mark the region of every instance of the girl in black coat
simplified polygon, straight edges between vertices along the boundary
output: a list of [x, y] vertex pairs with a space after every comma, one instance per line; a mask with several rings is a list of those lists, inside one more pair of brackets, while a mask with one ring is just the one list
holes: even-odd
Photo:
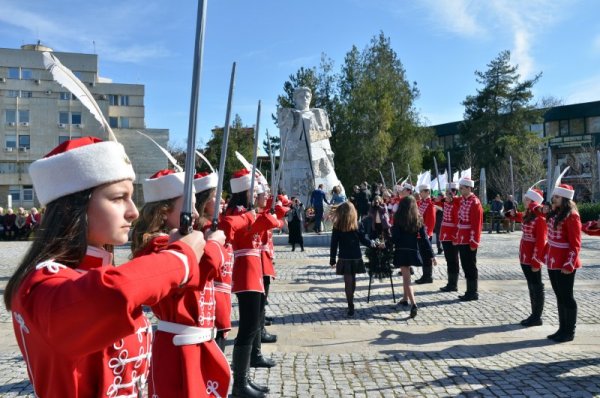
[[[392, 228], [392, 241], [394, 245], [394, 265], [401, 268], [404, 295], [401, 303], [407, 304], [409, 300], [412, 304], [410, 315], [412, 319], [416, 316], [418, 308], [416, 303], [413, 289], [411, 285], [410, 272], [410, 266], [422, 266], [423, 264], [418, 245], [418, 236], [427, 236], [421, 216], [419, 214], [415, 199], [411, 196], [407, 196], [400, 201], [398, 209], [394, 216], [394, 224]], [[421, 239], [426, 246], [425, 250], [433, 259], [433, 264], [436, 264], [435, 256], [429, 239]]]
[[[336, 274], [344, 276], [345, 287], [345, 291], [348, 307], [347, 315], [350, 317], [354, 315], [354, 307], [353, 298], [356, 287], [356, 273], [364, 273], [366, 272], [362, 257], [360, 243], [366, 246], [372, 246], [375, 244], [364, 236], [366, 235], [360, 231], [357, 219], [357, 213], [355, 207], [349, 202], [344, 202], [334, 210], [334, 218], [330, 252], [330, 265], [336, 268]], [[339, 246], [339, 253], [336, 260], [336, 255], [338, 251]]]

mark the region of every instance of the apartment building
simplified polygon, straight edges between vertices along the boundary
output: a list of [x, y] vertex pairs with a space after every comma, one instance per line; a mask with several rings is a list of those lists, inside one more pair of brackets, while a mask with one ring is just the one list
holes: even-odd
[[[107, 134], [86, 108], [68, 91], [53, 81], [51, 74], [43, 68], [42, 51], [54, 51], [40, 44], [23, 46], [19, 49], [0, 48], [0, 207], [39, 206], [28, 172], [29, 165], [49, 152], [57, 145], [69, 139], [90, 135], [107, 140]], [[141, 181], [160, 169], [167, 167], [167, 160], [151, 142], [135, 131], [142, 131], [166, 147], [169, 137], [169, 129], [146, 129], [144, 104], [145, 86], [140, 84], [113, 83], [111, 79], [98, 76], [98, 55], [92, 54], [53, 52], [57, 58], [85, 84], [96, 100], [118, 139], [125, 147], [137, 174], [135, 203], [142, 203]]]

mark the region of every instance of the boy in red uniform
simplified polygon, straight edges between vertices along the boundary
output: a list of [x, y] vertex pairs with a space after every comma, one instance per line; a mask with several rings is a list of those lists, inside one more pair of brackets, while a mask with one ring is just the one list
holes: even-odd
[[467, 289], [464, 295], [459, 296], [460, 301], [467, 301], [478, 300], [478, 272], [476, 262], [477, 251], [480, 241], [482, 228], [483, 208], [477, 196], [472, 192], [474, 188], [474, 181], [467, 177], [464, 177], [459, 180], [459, 188], [462, 198], [458, 218], [457, 233], [455, 242], [459, 251], [461, 265], [464, 273], [467, 285]]
[[[427, 284], [433, 282], [432, 274], [433, 268], [433, 259], [428, 248], [431, 244], [433, 234], [435, 225], [435, 206], [430, 196], [431, 194], [431, 190], [429, 172], [427, 172], [424, 180], [419, 187], [419, 194], [420, 200], [417, 201], [417, 205], [419, 213], [423, 220], [426, 236], [419, 236], [419, 250], [420, 250], [423, 263], [423, 273], [420, 279], [415, 280], [415, 284]], [[429, 244], [423, 241], [424, 239], [429, 239]]]
[[454, 243], [457, 232], [458, 216], [461, 202], [461, 198], [458, 195], [458, 183], [451, 182], [447, 184], [446, 193], [443, 204], [443, 215], [441, 227], [440, 236], [447, 265], [448, 281], [447, 285], [440, 288], [441, 291], [448, 292], [453, 292], [458, 290], [457, 286], [460, 268], [459, 261], [459, 253], [458, 248]]

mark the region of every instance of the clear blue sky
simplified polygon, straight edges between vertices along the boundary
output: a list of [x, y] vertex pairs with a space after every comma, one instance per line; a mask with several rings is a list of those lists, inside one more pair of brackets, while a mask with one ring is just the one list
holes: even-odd
[[[277, 132], [270, 118], [284, 83], [300, 66], [317, 66], [322, 51], [333, 59], [337, 70], [353, 44], [362, 50], [372, 37], [382, 31], [388, 36], [406, 70], [408, 79], [417, 83], [422, 93], [415, 106], [429, 125], [462, 119], [462, 100], [477, 89], [474, 70], [482, 70], [502, 50], [509, 49], [524, 78], [543, 71], [543, 77], [534, 89], [536, 97], [554, 96], [566, 104], [600, 100], [600, 2], [593, 0], [548, 1], [536, 0], [438, 0], [405, 1], [395, 0], [310, 0], [296, 1], [274, 0], [246, 1], [209, 0], [199, 117], [198, 139], [207, 142], [212, 127], [224, 125], [228, 85], [232, 61], [239, 62], [233, 112], [240, 114], [245, 125], [255, 124], [257, 100], [263, 101], [261, 131]], [[94, 48], [99, 57], [101, 75], [122, 83], [140, 83], [146, 85], [146, 119], [148, 128], [170, 128], [172, 142], [183, 146], [187, 133], [195, 19], [197, 3], [193, 1], [140, 0], [89, 2], [70, 0], [0, 0], [0, 47], [13, 48], [39, 40], [59, 51], [93, 53]]]

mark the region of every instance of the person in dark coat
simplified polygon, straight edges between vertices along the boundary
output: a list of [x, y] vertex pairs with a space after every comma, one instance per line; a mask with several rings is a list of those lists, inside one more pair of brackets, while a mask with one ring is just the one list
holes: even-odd
[[354, 304], [353, 299], [356, 286], [356, 273], [366, 273], [365, 265], [362, 258], [361, 243], [366, 246], [374, 247], [375, 243], [366, 238], [364, 231], [359, 231], [356, 208], [349, 202], [345, 202], [334, 209], [334, 219], [330, 250], [330, 265], [336, 268], [336, 274], [344, 276], [346, 298], [348, 307], [347, 315], [351, 318], [354, 314]]
[[368, 215], [370, 205], [370, 201], [371, 193], [368, 189], [368, 186], [366, 182], [363, 182], [360, 186], [360, 190], [355, 196], [355, 203], [358, 214], [359, 219]]
[[301, 251], [304, 251], [302, 231], [304, 219], [304, 208], [302, 202], [296, 197], [292, 197], [291, 201], [292, 203], [290, 210], [287, 215], [289, 234], [289, 242], [292, 246], [292, 251], [296, 251], [295, 250], [296, 243], [300, 245]]
[[323, 203], [329, 204], [331, 203], [327, 200], [325, 192], [323, 190], [323, 184], [319, 184], [318, 188], [313, 191], [311, 195], [310, 202], [311, 206], [314, 208], [315, 212], [314, 226], [314, 230], [317, 234], [321, 234], [321, 229], [324, 210]]
[[442, 254], [443, 250], [440, 235], [443, 218], [443, 211], [444, 201], [445, 197], [443, 192], [439, 192], [436, 200], [434, 200], [434, 204], [436, 211], [436, 215], [435, 220], [436, 218], [434, 229], [434, 233], [436, 237], [437, 254]]
[[[403, 298], [399, 303], [407, 305], [409, 300], [412, 304], [410, 312], [410, 318], [416, 317], [418, 309], [410, 279], [410, 266], [423, 266], [423, 260], [421, 256], [420, 251], [426, 252], [432, 259], [433, 265], [437, 264], [433, 250], [429, 239], [418, 239], [419, 236], [427, 236], [422, 218], [419, 214], [416, 202], [413, 196], [407, 196], [400, 201], [398, 209], [394, 216], [394, 224], [392, 228], [392, 242], [394, 245], [394, 266], [401, 268], [403, 281]], [[422, 241], [427, 247], [426, 250], [419, 250], [419, 245], [418, 241]]]

